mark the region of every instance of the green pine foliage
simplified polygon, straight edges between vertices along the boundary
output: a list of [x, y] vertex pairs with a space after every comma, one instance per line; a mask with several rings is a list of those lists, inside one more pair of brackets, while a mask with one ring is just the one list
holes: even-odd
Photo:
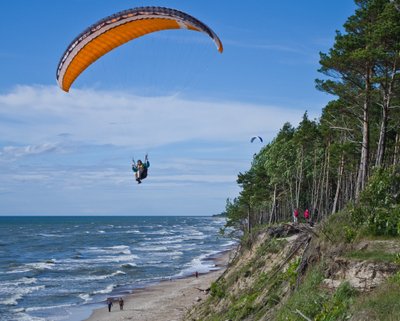
[[[254, 156], [248, 170], [238, 174], [237, 182], [241, 190], [235, 199], [228, 199], [225, 210], [227, 221], [225, 232], [241, 240], [242, 247], [251, 250], [261, 226], [292, 222], [294, 209], [299, 209], [299, 223], [306, 223], [303, 214], [305, 209], [310, 210], [312, 223], [319, 225], [318, 230], [321, 241], [344, 250], [339, 251], [346, 259], [383, 262], [391, 264], [400, 262], [399, 254], [379, 252], [375, 250], [349, 250], [356, 242], [365, 238], [391, 238], [400, 236], [400, 13], [390, 0], [353, 0], [358, 8], [343, 25], [343, 31], [337, 31], [332, 48], [320, 55], [320, 79], [316, 80], [316, 89], [331, 95], [332, 99], [323, 109], [319, 119], [310, 119], [306, 111], [298, 125], [285, 123], [277, 135]], [[211, 288], [211, 300], [215, 305], [219, 299], [227, 305], [227, 309], [201, 320], [262, 320], [270, 317], [274, 320], [302, 320], [306, 318], [319, 321], [345, 320], [358, 315], [361, 319], [353, 320], [397, 320], [399, 310], [400, 276], [394, 278], [366, 297], [359, 295], [346, 281], [333, 292], [323, 287], [324, 271], [322, 266], [310, 266], [300, 281], [297, 271], [300, 261], [296, 259], [290, 262], [284, 271], [256, 274], [265, 262], [260, 259], [249, 262], [227, 280], [213, 284]], [[260, 258], [279, 252], [283, 243], [274, 239], [258, 247], [257, 253]], [[235, 295], [229, 292], [230, 286], [242, 278], [255, 280], [254, 286]], [[283, 293], [292, 293], [283, 299]]]
[[[233, 200], [228, 200], [226, 211], [229, 225], [243, 232], [251, 233], [254, 226], [292, 220], [293, 209], [299, 208], [300, 219], [305, 209], [309, 209], [313, 221], [318, 222], [352, 204], [356, 206], [352, 214], [355, 219], [369, 220], [367, 226], [372, 234], [397, 235], [399, 211], [395, 206], [385, 207], [382, 194], [372, 199], [372, 194], [380, 190], [375, 180], [389, 180], [390, 168], [400, 167], [400, 13], [389, 0], [355, 0], [357, 11], [345, 21], [343, 31], [337, 32], [332, 48], [325, 53], [320, 53], [320, 67], [321, 79], [316, 80], [316, 88], [331, 95], [334, 99], [325, 106], [319, 119], [310, 120], [306, 111], [298, 127], [286, 122], [277, 135], [254, 157], [249, 170], [238, 174], [237, 182], [241, 188], [239, 196]], [[352, 231], [348, 230], [348, 237], [352, 238]], [[373, 211], [365, 217], [365, 211]], [[357, 207], [358, 202], [365, 204]], [[395, 181], [386, 181], [389, 185]]]

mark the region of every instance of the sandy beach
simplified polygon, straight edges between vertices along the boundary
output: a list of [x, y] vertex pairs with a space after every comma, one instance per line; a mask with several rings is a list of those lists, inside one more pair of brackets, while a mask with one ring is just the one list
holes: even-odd
[[215, 265], [220, 269], [206, 274], [200, 274], [197, 279], [195, 276], [191, 277], [166, 281], [160, 283], [146, 288], [137, 290], [131, 294], [124, 297], [124, 309], [121, 311], [116, 300], [113, 304], [111, 312], [109, 312], [105, 302], [104, 308], [96, 309], [86, 321], [121, 321], [125, 320], [136, 321], [180, 321], [188, 309], [206, 299], [208, 294], [198, 289], [206, 289], [210, 287], [211, 283], [217, 279], [225, 270], [232, 252], [228, 252], [216, 259]]

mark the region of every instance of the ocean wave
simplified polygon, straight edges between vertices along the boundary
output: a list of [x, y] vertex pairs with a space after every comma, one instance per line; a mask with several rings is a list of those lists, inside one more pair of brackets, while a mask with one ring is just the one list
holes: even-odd
[[139, 256], [131, 254], [132, 255], [101, 255], [93, 258], [77, 259], [70, 259], [62, 260], [58, 266], [59, 270], [76, 271], [82, 269], [87, 270], [88, 265], [99, 264], [101, 265], [105, 263], [132, 262], [140, 258]]
[[31, 269], [19, 267], [17, 269], [9, 271], [4, 272], [0, 272], [0, 274], [15, 274], [26, 273], [31, 271]]
[[37, 279], [36, 278], [24, 277], [22, 278], [17, 280], [11, 281], [0, 282], [0, 285], [3, 287], [9, 287], [16, 286], [33, 284], [37, 283]]
[[[62, 307], [56, 307], [57, 304], [75, 304], [80, 310], [87, 304], [91, 305], [108, 296], [119, 293], [132, 286], [150, 283], [174, 277], [175, 273], [182, 271], [178, 276], [188, 275], [197, 271], [203, 273], [216, 268], [209, 256], [214, 254], [211, 249], [225, 250], [234, 244], [226, 239], [218, 238], [214, 235], [218, 228], [214, 221], [201, 219], [166, 219], [151, 218], [124, 220], [117, 219], [107, 221], [95, 219], [91, 220], [76, 218], [74, 222], [57, 221], [52, 225], [44, 225], [18, 232], [21, 236], [16, 239], [11, 230], [0, 240], [0, 244], [12, 242], [13, 248], [21, 254], [17, 261], [4, 255], [3, 261], [5, 268], [0, 271], [0, 278], [7, 283], [0, 282], [0, 308], [8, 314], [0, 316], [0, 320], [12, 320], [25, 321], [42, 320], [29, 317], [25, 309], [30, 307], [30, 314], [53, 320], [62, 317], [57, 311], [61, 311]], [[37, 305], [54, 305], [55, 311], [37, 311]], [[75, 307], [64, 309], [72, 314]], [[85, 239], [79, 243], [79, 235]], [[53, 245], [57, 241], [57, 250]]]
[[161, 257], [168, 256], [179, 257], [183, 255], [183, 252], [181, 251], [169, 251], [167, 252], [161, 252], [157, 253], [157, 256], [163, 256]]
[[94, 254], [98, 253], [107, 254], [123, 254], [127, 255], [131, 254], [130, 247], [125, 245], [116, 245], [118, 246], [104, 247], [91, 247], [85, 248], [81, 251], [84, 253], [90, 254], [90, 253]]
[[31, 307], [26, 308], [25, 311], [27, 312], [31, 312], [45, 310], [50, 310], [64, 308], [68, 308], [72, 306], [75, 306], [75, 304], [71, 304], [73, 303], [69, 304], [65, 304], [50, 306]]
[[[62, 277], [62, 281], [65, 282], [78, 282], [93, 281], [97, 281], [104, 280], [108, 278], [111, 278], [118, 275], [125, 275], [126, 273], [122, 271], [118, 270], [117, 271], [110, 274], [96, 275], [87, 275], [71, 277]], [[60, 281], [60, 278], [42, 278], [41, 281], [50, 283], [55, 284], [55, 283]]]
[[95, 259], [89, 260], [87, 261], [94, 263], [92, 262], [99, 263], [109, 263], [126, 262], [133, 261], [139, 257], [135, 255], [120, 255], [118, 256], [99, 256], [99, 257]]
[[238, 244], [238, 242], [236, 241], [229, 241], [227, 242], [223, 244], [222, 243], [222, 247], [226, 248], [230, 248], [234, 245]]
[[174, 234], [170, 231], [168, 231], [164, 229], [161, 230], [149, 232], [144, 233], [144, 234], [151, 235], [170, 235]]
[[39, 233], [38, 236], [45, 237], [49, 237], [49, 238], [53, 237], [60, 238], [65, 237], [65, 235], [59, 234], [55, 234], [43, 233]]
[[162, 244], [166, 245], [177, 244], [182, 244], [183, 242], [183, 238], [179, 239], [167, 240], [162, 240], [154, 242], [156, 244]]
[[165, 246], [159, 246], [153, 245], [155, 246], [149, 245], [144, 245], [149, 243], [145, 243], [138, 247], [137, 251], [146, 252], [163, 252], [168, 250], [169, 249]]
[[162, 268], [170, 268], [171, 266], [171, 264], [163, 261], [151, 261], [143, 264], [142, 266], [147, 268], [151, 267]]
[[120, 266], [123, 268], [132, 268], [137, 267], [137, 264], [133, 263], [125, 263]]
[[183, 238], [186, 242], [186, 240], [202, 240], [208, 238], [208, 235], [205, 234], [201, 232], [197, 231], [189, 231], [187, 234], [186, 232], [184, 236], [183, 234]]
[[19, 312], [15, 312], [13, 315], [13, 321], [47, 321], [47, 319], [38, 317], [34, 317], [27, 314], [23, 312], [23, 310]]
[[0, 293], [2, 294], [11, 295], [6, 298], [5, 299], [0, 301], [0, 304], [5, 305], [17, 305], [19, 300], [20, 300], [25, 296], [33, 292], [35, 292], [43, 289], [46, 287], [43, 285], [39, 285], [41, 286], [27, 287], [14, 286], [6, 287], [1, 287], [1, 291]]
[[143, 233], [138, 230], [126, 230], [128, 231], [124, 231], [124, 233], [129, 234], [141, 234]]
[[54, 259], [43, 262], [39, 262], [27, 263], [24, 265], [34, 270], [49, 270], [53, 269], [56, 263], [56, 262]]
[[174, 244], [181, 243], [184, 241], [184, 237], [181, 235], [177, 235], [179, 236], [173, 235], [175, 236], [171, 236], [156, 238], [148, 240], [151, 242], [145, 242], [148, 244]]
[[90, 297], [90, 294], [84, 293], [80, 294], [77, 296], [82, 299], [84, 302], [85, 303], [86, 303], [93, 300], [94, 299]]
[[116, 285], [111, 285], [113, 284], [109, 285], [104, 289], [96, 291], [93, 292], [94, 296], [96, 294], [106, 294], [111, 293], [115, 286]]
[[117, 271], [111, 274], [110, 277], [116, 276], [119, 275], [126, 275], [126, 273], [122, 271], [118, 270]]
[[212, 261], [205, 262], [207, 261], [203, 261], [201, 257], [197, 257], [199, 258], [195, 258], [190, 262], [186, 264], [184, 269], [175, 276], [179, 277], [191, 275], [192, 275], [196, 272], [201, 273], [207, 273], [214, 270], [218, 270], [218, 268], [216, 268], [215, 264], [209, 262], [211, 262]]

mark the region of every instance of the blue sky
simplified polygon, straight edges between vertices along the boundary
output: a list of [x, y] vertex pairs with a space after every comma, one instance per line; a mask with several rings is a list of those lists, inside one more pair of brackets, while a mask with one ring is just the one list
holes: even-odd
[[[331, 97], [316, 90], [314, 80], [319, 77], [319, 52], [326, 52], [333, 44], [335, 33], [356, 9], [352, 0], [262, 1], [140, 1], [70, 0], [66, 1], [34, 0], [1, 1], [0, 8], [0, 164], [0, 215], [210, 215], [224, 211], [226, 199], [238, 196], [237, 174], [249, 169], [252, 157], [262, 146], [259, 142], [249, 143], [252, 135], [260, 135], [267, 144], [287, 120], [297, 126], [306, 109], [311, 118], [317, 118]], [[112, 13], [139, 6], [163, 6], [181, 10], [203, 21], [217, 33], [224, 45], [224, 53], [218, 53], [212, 41], [204, 34], [182, 30], [160, 32], [131, 42], [113, 51], [89, 67], [73, 85], [70, 93], [65, 93], [56, 86], [55, 73], [60, 57], [73, 38], [91, 24]], [[148, 152], [151, 164], [148, 178], [140, 186], [135, 183], [130, 167], [131, 157], [142, 158]]]

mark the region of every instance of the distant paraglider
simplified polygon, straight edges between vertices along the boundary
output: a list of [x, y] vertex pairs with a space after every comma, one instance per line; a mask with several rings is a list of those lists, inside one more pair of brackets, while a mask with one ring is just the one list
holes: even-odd
[[251, 141], [252, 144], [255, 140], [259, 140], [262, 144], [263, 140], [260, 136], [253, 136], [250, 141]]
[[214, 42], [219, 52], [223, 53], [223, 46], [221, 41], [212, 29], [197, 19], [183, 12], [173, 9], [161, 7], [140, 7], [119, 12], [103, 19], [94, 24], [85, 30], [75, 38], [65, 51], [58, 65], [56, 77], [59, 87], [64, 91], [68, 92], [72, 84], [84, 70], [102, 56], [119, 46], [132, 40], [151, 33], [163, 30], [174, 29], [184, 29], [201, 32], [207, 34]]

